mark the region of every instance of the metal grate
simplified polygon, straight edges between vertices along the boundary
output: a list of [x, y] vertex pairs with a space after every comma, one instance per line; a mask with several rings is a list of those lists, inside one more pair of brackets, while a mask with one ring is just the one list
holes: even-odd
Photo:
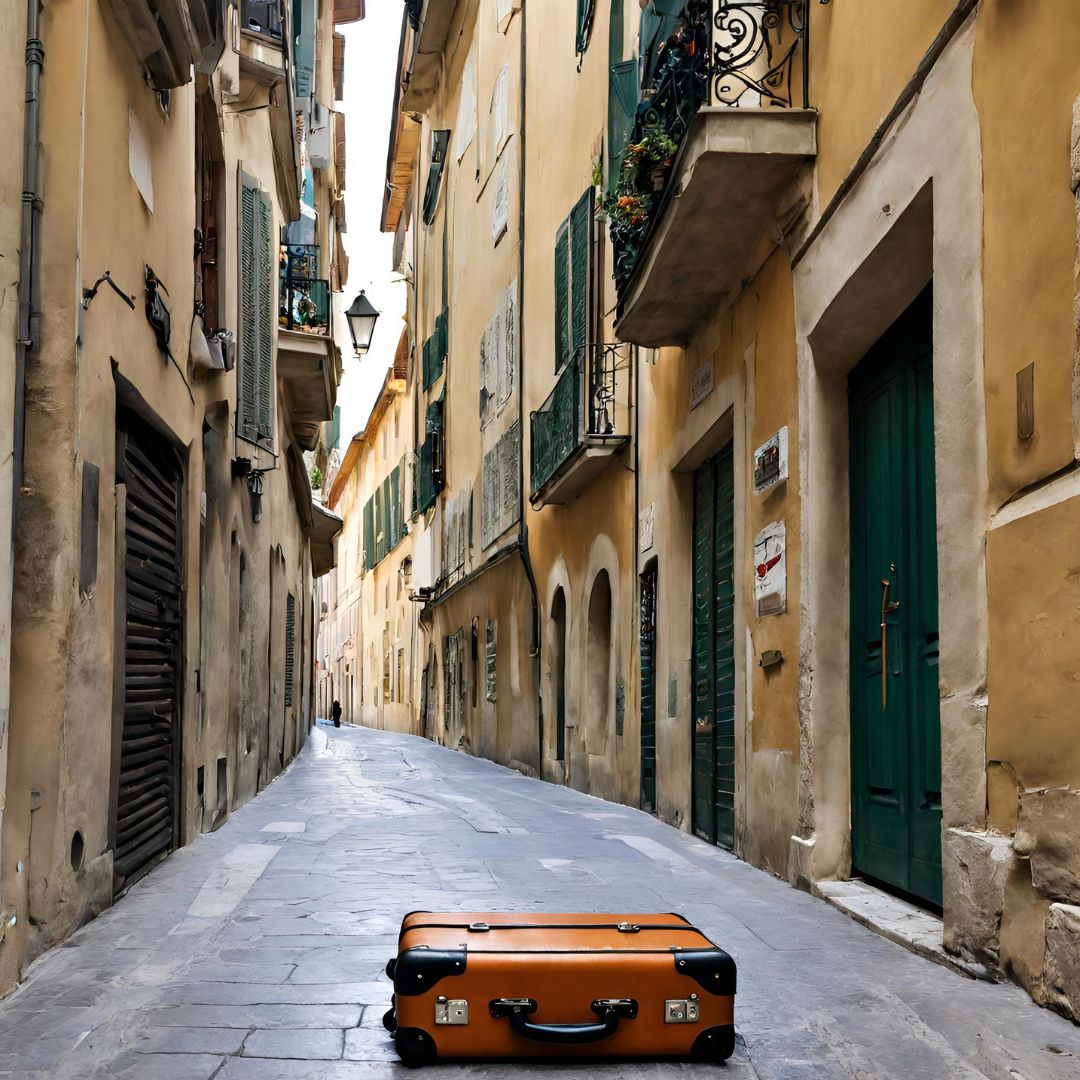
[[114, 886], [119, 893], [176, 846], [179, 699], [179, 653], [182, 636], [182, 567], [179, 515], [180, 490], [179, 467], [171, 449], [153, 433], [132, 421], [129, 429], [118, 432], [120, 462], [125, 489], [124, 518], [126, 611], [123, 710], [114, 840]]

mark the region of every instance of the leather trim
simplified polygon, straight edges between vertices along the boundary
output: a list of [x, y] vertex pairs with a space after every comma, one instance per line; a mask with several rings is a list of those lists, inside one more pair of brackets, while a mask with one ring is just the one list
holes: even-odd
[[435, 1063], [438, 1059], [438, 1049], [435, 1040], [429, 1033], [417, 1028], [398, 1028], [394, 1036], [396, 1049], [404, 1065], [410, 1068], [415, 1068]]
[[736, 992], [736, 966], [734, 960], [725, 952], [718, 948], [703, 950], [673, 950], [673, 958], [677, 972], [693, 979], [704, 989], [710, 993], [719, 996], [734, 996]]
[[735, 1025], [723, 1025], [710, 1028], [700, 1033], [696, 1038], [691, 1049], [692, 1060], [715, 1063], [726, 1061], [733, 1054], [735, 1046]]
[[394, 973], [394, 988], [397, 995], [405, 997], [419, 996], [428, 992], [444, 978], [465, 974], [467, 953], [465, 948], [454, 950], [440, 950], [417, 946], [405, 949], [398, 955]]

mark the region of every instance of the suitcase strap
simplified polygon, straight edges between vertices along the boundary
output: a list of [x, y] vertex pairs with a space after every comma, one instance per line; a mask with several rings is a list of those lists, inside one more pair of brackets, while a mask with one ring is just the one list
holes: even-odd
[[585, 1044], [608, 1038], [618, 1030], [621, 1019], [634, 1019], [638, 1011], [638, 1002], [633, 999], [600, 999], [592, 1002], [591, 1008], [600, 1017], [599, 1021], [579, 1024], [537, 1024], [527, 1018], [539, 1008], [536, 1000], [521, 998], [493, 999], [489, 1005], [491, 1015], [496, 1018], [509, 1018], [511, 1027], [517, 1035], [535, 1041], [552, 1044]]

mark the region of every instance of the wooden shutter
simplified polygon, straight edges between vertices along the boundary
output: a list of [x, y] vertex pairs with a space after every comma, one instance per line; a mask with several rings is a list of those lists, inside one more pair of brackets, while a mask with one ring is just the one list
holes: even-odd
[[638, 89], [637, 60], [631, 59], [611, 64], [609, 78], [608, 127], [608, 186], [613, 190], [620, 174], [627, 145], [631, 136], [639, 98]]
[[568, 359], [570, 350], [569, 317], [569, 254], [570, 222], [568, 218], [561, 224], [557, 234], [555, 253], [555, 371], [560, 371]]
[[389, 478], [389, 504], [391, 524], [390, 537], [390, 548], [396, 547], [401, 538], [402, 533], [401, 496], [401, 481], [399, 468], [395, 467]]
[[589, 334], [591, 303], [591, 264], [593, 201], [593, 189], [591, 186], [579, 200], [571, 214], [570, 257], [571, 287], [571, 353], [576, 359], [585, 347]]
[[363, 521], [364, 533], [364, 565], [366, 570], [372, 570], [376, 564], [375, 557], [375, 507], [374, 496], [367, 501], [364, 510], [364, 517]]
[[575, 47], [576, 55], [584, 54], [590, 42], [595, 11], [595, 0], [577, 0], [576, 38]]
[[239, 221], [240, 274], [239, 289], [240, 317], [240, 361], [237, 390], [237, 434], [245, 440], [256, 442], [258, 438], [258, 377], [259, 331], [257, 279], [257, 209], [260, 199], [257, 183], [242, 173]]
[[240, 368], [237, 391], [237, 434], [244, 439], [273, 449], [273, 352], [275, 317], [274, 300], [275, 261], [273, 255], [273, 205], [255, 179], [242, 173], [239, 221], [240, 243]]
[[450, 129], [432, 131], [432, 149], [423, 207], [423, 224], [430, 225], [434, 219], [438, 204], [446, 154], [450, 137]]
[[290, 592], [287, 596], [286, 617], [285, 679], [284, 691], [285, 707], [289, 708], [293, 706], [295, 673], [295, 597]]
[[273, 249], [274, 218], [272, 205], [268, 195], [260, 190], [257, 217], [258, 226], [257, 237], [259, 316], [259, 349], [257, 361], [258, 381], [258, 420], [260, 442], [273, 449], [273, 402], [274, 398], [273, 359], [274, 328], [276, 324], [274, 286], [276, 276]]

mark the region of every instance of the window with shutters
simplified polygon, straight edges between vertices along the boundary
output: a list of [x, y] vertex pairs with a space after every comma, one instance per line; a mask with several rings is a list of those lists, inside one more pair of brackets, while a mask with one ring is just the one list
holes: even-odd
[[561, 371], [568, 361], [584, 351], [588, 340], [593, 308], [591, 274], [593, 235], [593, 210], [594, 190], [591, 186], [581, 197], [557, 231], [555, 254], [555, 340], [556, 346], [555, 371]]
[[432, 131], [431, 155], [423, 206], [423, 223], [428, 226], [434, 221], [439, 201], [445, 164], [446, 155], [451, 133], [449, 129]]
[[517, 280], [501, 294], [496, 312], [481, 338], [480, 355], [481, 381], [479, 410], [482, 427], [500, 412], [513, 393], [517, 367]]
[[365, 505], [363, 515], [364, 543], [364, 564], [365, 570], [370, 571], [375, 567], [377, 561], [375, 551], [375, 501], [373, 496]]
[[287, 597], [286, 616], [285, 671], [284, 702], [286, 708], [292, 708], [294, 700], [295, 663], [295, 626], [296, 622], [295, 601], [293, 594], [289, 593]]
[[481, 516], [482, 543], [485, 548], [491, 545], [518, 520], [520, 499], [520, 426], [516, 423], [484, 454], [482, 473], [483, 486]]
[[626, 148], [632, 134], [639, 98], [639, 84], [638, 63], [636, 59], [624, 59], [625, 37], [624, 0], [612, 0], [609, 27], [609, 91], [607, 136], [608, 158], [608, 189], [613, 190], [621, 170]]
[[444, 485], [443, 400], [441, 396], [428, 405], [426, 416], [425, 439], [418, 452], [418, 464], [419, 468], [417, 508], [420, 513], [424, 512], [432, 506]]
[[448, 351], [448, 315], [445, 309], [436, 317], [433, 333], [423, 344], [423, 381], [425, 390], [429, 390], [443, 374]]
[[240, 368], [238, 377], [237, 434], [241, 438], [273, 451], [273, 359], [276, 318], [274, 284], [277, 275], [274, 254], [274, 214], [271, 199], [253, 178], [241, 173], [239, 228], [240, 235], [239, 284], [240, 318]]

